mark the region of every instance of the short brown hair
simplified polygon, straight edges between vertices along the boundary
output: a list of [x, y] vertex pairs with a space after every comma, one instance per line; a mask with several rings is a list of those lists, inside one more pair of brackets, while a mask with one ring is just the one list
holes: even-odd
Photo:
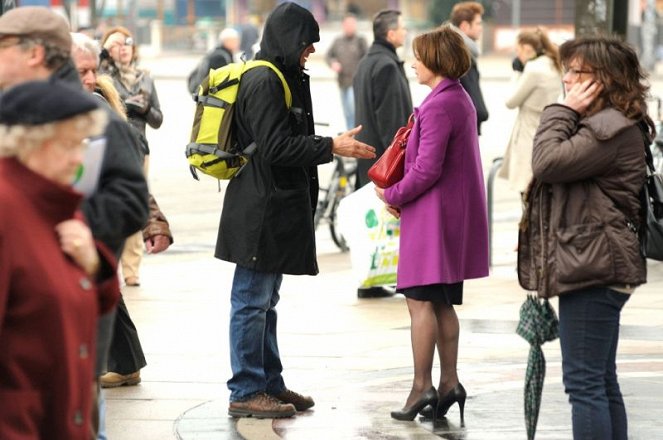
[[443, 25], [437, 29], [417, 36], [413, 41], [413, 46], [414, 54], [421, 63], [435, 74], [440, 75], [446, 78], [457, 79], [463, 76], [469, 69], [471, 65], [471, 56], [463, 39], [459, 34], [448, 25]]
[[474, 19], [476, 15], [484, 15], [484, 8], [481, 3], [474, 1], [467, 1], [465, 2], [457, 3], [453, 8], [450, 15], [450, 20], [454, 26], [460, 26], [461, 23], [465, 21], [471, 23]]

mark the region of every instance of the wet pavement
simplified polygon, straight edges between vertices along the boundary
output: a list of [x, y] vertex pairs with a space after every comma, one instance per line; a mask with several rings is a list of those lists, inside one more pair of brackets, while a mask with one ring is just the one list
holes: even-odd
[[[528, 349], [527, 343], [515, 333], [519, 308], [525, 297], [515, 278], [516, 225], [520, 214], [518, 198], [501, 180], [495, 183], [493, 266], [490, 277], [466, 282], [464, 304], [457, 309], [461, 323], [459, 375], [469, 395], [465, 407], [465, 424], [461, 426], [458, 405], [451, 408], [446, 419], [434, 422], [418, 419], [412, 422], [394, 421], [388, 413], [403, 406], [411, 385], [412, 373], [408, 313], [403, 297], [356, 299], [357, 276], [352, 271], [349, 254], [338, 252], [325, 228], [318, 230], [318, 250], [321, 273], [316, 277], [284, 277], [279, 307], [279, 341], [287, 387], [316, 398], [314, 409], [285, 420], [234, 419], [227, 416], [228, 391], [224, 382], [230, 377], [228, 338], [229, 295], [233, 266], [212, 258], [223, 194], [213, 179], [192, 180], [182, 155], [192, 117], [183, 75], [197, 59], [178, 55], [144, 60], [155, 74], [166, 122], [160, 130], [148, 132], [152, 151], [150, 184], [173, 229], [175, 244], [165, 253], [144, 258], [140, 288], [123, 288], [129, 311], [136, 324], [148, 360], [139, 386], [107, 390], [109, 439], [113, 440], [286, 439], [290, 440], [365, 439], [526, 439], [522, 395]], [[638, 289], [623, 311], [618, 370], [629, 417], [629, 438], [637, 440], [663, 439], [663, 263], [650, 263], [648, 284]], [[571, 439], [570, 408], [561, 384], [559, 343], [555, 341], [542, 346], [548, 363], [537, 439]], [[487, 59], [482, 70], [498, 72], [483, 84], [492, 116], [480, 140], [486, 174], [494, 157], [501, 155], [514, 115], [500, 109], [507, 82], [500, 70], [507, 59], [494, 60], [494, 69]], [[316, 118], [337, 124], [341, 117], [329, 109], [340, 108], [334, 83], [320, 63], [312, 65], [314, 102], [324, 102], [316, 110]], [[414, 85], [414, 102], [426, 93]], [[322, 181], [329, 168], [321, 167]], [[435, 361], [434, 384], [439, 370]]]

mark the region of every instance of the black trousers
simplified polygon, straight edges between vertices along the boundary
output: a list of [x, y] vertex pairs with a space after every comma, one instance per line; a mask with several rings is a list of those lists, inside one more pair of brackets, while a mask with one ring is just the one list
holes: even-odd
[[130, 316], [122, 295], [121, 295], [117, 308], [116, 316], [113, 328], [113, 334], [109, 353], [108, 364], [108, 371], [125, 375], [133, 373], [138, 371], [147, 365], [143, 351], [138, 336], [137, 330]]

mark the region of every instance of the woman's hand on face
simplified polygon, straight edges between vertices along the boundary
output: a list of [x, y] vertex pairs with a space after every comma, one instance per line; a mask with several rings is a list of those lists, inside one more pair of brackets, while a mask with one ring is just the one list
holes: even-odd
[[573, 85], [566, 95], [563, 104], [569, 107], [582, 115], [603, 90], [603, 86], [594, 80], [585, 80], [587, 81], [580, 82]]
[[57, 234], [58, 234], [62, 251], [67, 255], [92, 278], [96, 277], [100, 264], [100, 260], [92, 234], [88, 226], [82, 221], [76, 219], [72, 219], [59, 223], [55, 228]]

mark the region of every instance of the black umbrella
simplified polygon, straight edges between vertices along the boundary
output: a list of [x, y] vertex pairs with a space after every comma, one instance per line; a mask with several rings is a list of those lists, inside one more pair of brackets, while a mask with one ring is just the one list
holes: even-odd
[[559, 332], [559, 323], [555, 312], [547, 299], [540, 299], [531, 293], [520, 308], [520, 317], [516, 333], [530, 343], [530, 349], [525, 379], [524, 398], [524, 409], [528, 440], [534, 439], [538, 418], [545, 375], [545, 359], [541, 346], [545, 342], [557, 339]]

